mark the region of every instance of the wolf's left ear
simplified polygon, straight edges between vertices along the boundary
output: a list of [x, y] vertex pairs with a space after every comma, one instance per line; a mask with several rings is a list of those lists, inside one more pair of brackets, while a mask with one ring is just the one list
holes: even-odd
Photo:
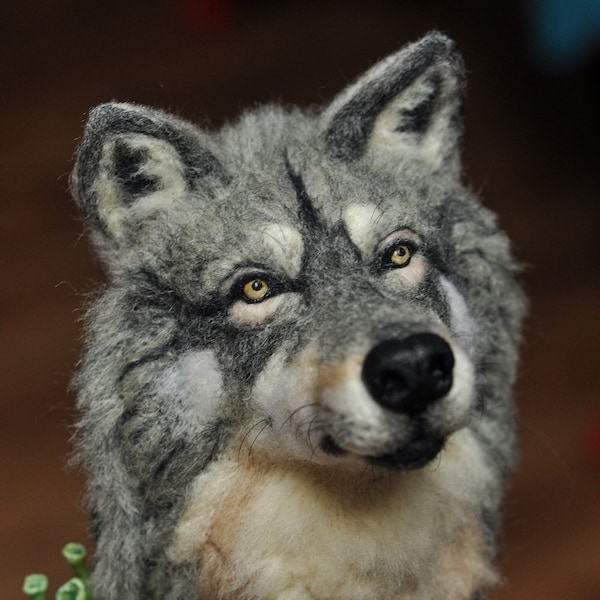
[[337, 160], [354, 161], [369, 153], [391, 166], [406, 156], [422, 159], [433, 171], [446, 170], [457, 174], [460, 168], [458, 146], [461, 135], [465, 80], [462, 59], [453, 42], [441, 33], [432, 32], [417, 42], [407, 46], [376, 65], [339, 95], [323, 113], [321, 124], [328, 154]]

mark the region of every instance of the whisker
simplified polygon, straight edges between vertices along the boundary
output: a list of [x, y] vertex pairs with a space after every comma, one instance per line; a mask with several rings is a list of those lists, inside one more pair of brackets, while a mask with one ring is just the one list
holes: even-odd
[[265, 418], [264, 421], [265, 421], [264, 425], [256, 435], [254, 439], [249, 447], [248, 451], [248, 455], [249, 457], [251, 453], [254, 446], [254, 445], [260, 436], [265, 430], [268, 427], [272, 424], [270, 420], [270, 419]]
[[316, 406], [317, 406], [317, 403], [310, 403], [301, 406], [293, 411], [292, 412], [285, 420], [282, 424], [282, 428], [283, 427], [290, 421], [294, 418], [294, 416], [302, 410]]
[[[240, 462], [242, 449], [247, 439], [252, 432], [258, 427], [264, 423], [264, 425], [255, 438], [250, 446], [250, 451], [251, 450], [258, 437], [270, 423], [270, 419], [263, 417], [250, 427], [244, 435], [240, 443], [238, 450], [238, 454], [237, 459], [238, 463]], [[250, 454], [249, 450], [248, 456]]]
[[319, 421], [319, 416], [315, 415], [309, 422], [306, 434], [306, 441], [308, 446], [311, 450], [311, 461], [315, 454], [318, 448], [315, 447], [312, 440], [313, 427], [316, 425], [319, 430], [322, 424]]

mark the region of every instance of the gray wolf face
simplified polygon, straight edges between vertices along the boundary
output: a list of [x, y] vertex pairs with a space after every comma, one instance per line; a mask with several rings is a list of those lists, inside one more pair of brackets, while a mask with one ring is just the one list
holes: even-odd
[[[91, 476], [90, 490], [97, 531], [96, 591], [102, 597], [157, 597], [276, 598], [468, 597], [492, 579], [489, 561], [502, 482], [513, 461], [513, 438], [510, 396], [523, 302], [513, 279], [514, 263], [495, 220], [461, 184], [459, 153], [464, 84], [462, 62], [452, 42], [435, 32], [377, 65], [320, 112], [286, 111], [274, 105], [250, 112], [217, 133], [208, 133], [161, 111], [125, 104], [105, 104], [91, 112], [71, 184], [111, 282], [91, 310], [87, 349], [78, 380], [80, 395], [79, 451]], [[457, 591], [439, 582], [425, 566], [375, 556], [373, 563], [394, 569], [394, 574], [376, 574], [363, 595], [349, 591], [326, 569], [302, 574], [304, 592], [289, 582], [285, 542], [277, 551], [278, 569], [259, 566], [273, 563], [264, 534], [248, 533], [261, 517], [259, 496], [277, 482], [278, 494], [269, 495], [263, 511], [275, 510], [300, 473], [312, 473], [305, 485], [319, 488], [318, 498], [337, 493], [324, 480], [362, 490], [385, 483], [400, 500], [411, 480], [427, 506], [457, 505], [445, 524], [423, 529], [437, 548], [431, 555], [438, 573], [452, 569], [438, 556], [453, 540], [471, 539], [479, 570]], [[242, 484], [240, 472], [252, 473], [255, 491], [228, 513], [224, 508]], [[472, 481], [461, 504], [441, 481], [449, 474]], [[368, 512], [383, 519], [411, 521], [398, 507], [385, 509], [374, 500]], [[330, 520], [328, 503], [311, 502], [311, 513]], [[297, 521], [294, 503], [286, 503], [282, 525]], [[352, 580], [353, 553], [338, 567]], [[252, 570], [242, 556], [245, 543], [253, 557]], [[310, 563], [300, 550], [289, 561]], [[225, 522], [238, 524], [231, 532], [219, 534]], [[463, 521], [470, 533], [458, 532]]]

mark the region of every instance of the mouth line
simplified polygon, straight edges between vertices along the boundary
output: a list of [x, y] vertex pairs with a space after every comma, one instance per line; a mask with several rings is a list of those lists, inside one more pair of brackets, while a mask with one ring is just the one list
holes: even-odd
[[415, 470], [424, 467], [438, 456], [444, 447], [445, 443], [445, 439], [428, 436], [422, 434], [413, 439], [408, 443], [393, 452], [369, 457], [367, 459], [370, 464], [394, 470]]
[[[391, 470], [415, 470], [425, 466], [436, 458], [444, 448], [446, 439], [429, 435], [423, 432], [419, 432], [413, 436], [411, 440], [392, 452], [361, 457], [369, 464]], [[331, 456], [344, 456], [349, 454], [330, 435], [326, 435], [319, 445], [321, 450]]]

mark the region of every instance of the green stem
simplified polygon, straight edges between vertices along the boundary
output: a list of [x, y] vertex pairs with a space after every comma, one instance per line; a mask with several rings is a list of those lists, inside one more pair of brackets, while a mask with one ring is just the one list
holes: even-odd
[[23, 586], [23, 592], [32, 600], [45, 600], [46, 596], [45, 594], [48, 587], [48, 580], [46, 576], [42, 574], [30, 574], [25, 578]]
[[63, 548], [62, 552], [67, 561], [74, 571], [76, 576], [80, 578], [84, 584], [86, 583], [89, 575], [85, 562], [86, 555], [86, 551], [83, 545], [75, 543], [69, 543]]
[[57, 592], [56, 596], [56, 600], [87, 600], [87, 596], [86, 587], [80, 578], [73, 578], [61, 586]]

